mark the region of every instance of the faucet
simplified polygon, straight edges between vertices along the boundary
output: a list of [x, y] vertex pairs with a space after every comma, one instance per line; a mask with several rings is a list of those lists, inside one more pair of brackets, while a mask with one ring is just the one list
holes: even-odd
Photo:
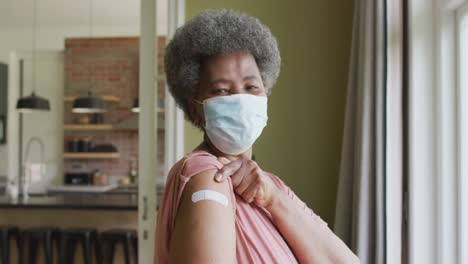
[[37, 142], [35, 143], [39, 144], [40, 149], [41, 171], [41, 175], [43, 170], [43, 168], [42, 167], [44, 163], [44, 157], [45, 149], [43, 141], [38, 137], [34, 137], [30, 138], [27, 143], [24, 158], [23, 169], [23, 173], [19, 174], [20, 192], [24, 199], [28, 199], [28, 192], [29, 182], [27, 178], [26, 171], [26, 167], [29, 162], [29, 156], [32, 143]]

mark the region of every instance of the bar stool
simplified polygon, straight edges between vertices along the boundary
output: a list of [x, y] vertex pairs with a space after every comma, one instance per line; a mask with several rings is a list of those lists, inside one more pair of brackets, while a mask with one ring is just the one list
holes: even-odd
[[19, 228], [15, 226], [0, 226], [0, 243], [1, 251], [2, 259], [1, 257], [2, 263], [3, 264], [9, 264], [10, 262], [10, 240], [14, 238], [16, 240], [18, 252], [18, 256], [21, 264], [22, 260], [21, 258], [22, 256], [23, 255], [19, 254], [21, 247], [21, 242], [19, 234]]
[[[20, 234], [20, 238], [22, 243], [28, 243], [28, 263], [32, 264], [36, 263], [37, 257], [37, 250], [40, 243], [42, 242], [44, 250], [45, 262], [47, 264], [53, 264], [53, 246], [54, 240], [57, 244], [60, 233], [60, 231], [58, 228], [50, 227], [36, 227], [23, 230]], [[24, 245], [20, 246], [23, 250]], [[19, 254], [23, 254], [22, 250]]]
[[96, 258], [96, 263], [101, 264], [100, 250], [98, 240], [97, 230], [92, 228], [70, 228], [62, 231], [60, 237], [60, 263], [67, 264], [74, 262], [75, 251], [77, 243], [81, 243], [83, 254], [83, 260], [85, 264], [92, 264], [92, 249], [94, 245], [94, 249]]
[[138, 259], [137, 248], [137, 234], [136, 230], [128, 229], [112, 229], [100, 233], [100, 239], [102, 247], [102, 255], [104, 259], [104, 263], [113, 263], [114, 256], [115, 252], [115, 247], [118, 243], [122, 243], [123, 249], [124, 249], [125, 261], [126, 264], [131, 264], [131, 250], [133, 253], [137, 264]]

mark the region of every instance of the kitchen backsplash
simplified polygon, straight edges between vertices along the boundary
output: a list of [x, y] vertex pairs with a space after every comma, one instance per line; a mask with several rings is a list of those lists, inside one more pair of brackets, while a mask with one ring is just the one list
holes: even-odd
[[[138, 114], [130, 111], [134, 100], [138, 95], [139, 39], [134, 37], [126, 37], [124, 38], [71, 38], [65, 40], [65, 96], [82, 96], [86, 95], [90, 86], [92, 94], [97, 96], [112, 95], [120, 100], [106, 103], [107, 112], [103, 116], [103, 124], [112, 124], [115, 128], [120, 123], [137, 118]], [[132, 158], [138, 158], [138, 129], [114, 129], [99, 131], [92, 130], [88, 131], [65, 131], [65, 148], [67, 148], [67, 141], [79, 138], [89, 137], [94, 144], [101, 143], [110, 143], [116, 147], [121, 156], [116, 159], [65, 159], [64, 168], [70, 167], [72, 163], [85, 163], [91, 169], [98, 169], [111, 176], [128, 176], [130, 168], [130, 162]], [[158, 79], [159, 90], [158, 99], [159, 107], [163, 108], [165, 86], [163, 65], [165, 38], [159, 36], [158, 41], [159, 52]], [[162, 125], [158, 131], [158, 158], [160, 172], [162, 176], [164, 161], [164, 129]], [[65, 102], [64, 119], [64, 124], [76, 124], [80, 122], [80, 114], [71, 113], [72, 102]], [[164, 113], [160, 112], [158, 116], [160, 124], [164, 124]]]

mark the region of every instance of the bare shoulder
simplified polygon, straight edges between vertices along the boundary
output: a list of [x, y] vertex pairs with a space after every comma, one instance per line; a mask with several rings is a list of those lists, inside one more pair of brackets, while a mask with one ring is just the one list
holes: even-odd
[[[172, 235], [170, 247], [170, 255], [171, 263], [226, 263], [235, 262], [235, 234], [234, 215], [231, 198], [231, 191], [228, 180], [221, 183], [214, 181], [214, 175], [217, 169], [210, 169], [199, 173], [191, 177], [183, 192], [179, 209], [176, 218], [174, 231]], [[194, 193], [203, 194], [211, 193], [211, 195], [194, 195]], [[228, 203], [227, 204], [216, 200], [220, 199]]]

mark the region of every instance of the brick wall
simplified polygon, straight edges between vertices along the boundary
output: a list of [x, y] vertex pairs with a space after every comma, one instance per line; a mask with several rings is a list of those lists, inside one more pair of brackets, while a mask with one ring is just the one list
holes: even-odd
[[[106, 103], [107, 111], [104, 115], [104, 124], [117, 124], [130, 118], [134, 118], [138, 115], [130, 111], [134, 100], [138, 95], [139, 39], [135, 37], [126, 37], [124, 38], [70, 38], [65, 40], [65, 96], [79, 96], [87, 94], [89, 88], [94, 95], [113, 95], [120, 98], [119, 103]], [[138, 130], [109, 130], [107, 131], [65, 131], [65, 141], [75, 137], [91, 137], [94, 143], [111, 143], [119, 149], [120, 159], [97, 160], [65, 160], [65, 170], [73, 163], [85, 164], [91, 169], [97, 169], [113, 177], [128, 176], [130, 161], [133, 157], [138, 158]], [[161, 176], [163, 171], [164, 145], [164, 130], [159, 130], [158, 135], [158, 159]], [[165, 37], [158, 37], [159, 57], [158, 64], [159, 76], [164, 76], [163, 62], [165, 42]], [[64, 120], [65, 124], [76, 124], [80, 115], [71, 112], [71, 103], [65, 103], [65, 113]], [[158, 98], [164, 98], [165, 84], [164, 78], [160, 78], [158, 82], [159, 86]], [[164, 124], [164, 113], [160, 113], [158, 117]]]

